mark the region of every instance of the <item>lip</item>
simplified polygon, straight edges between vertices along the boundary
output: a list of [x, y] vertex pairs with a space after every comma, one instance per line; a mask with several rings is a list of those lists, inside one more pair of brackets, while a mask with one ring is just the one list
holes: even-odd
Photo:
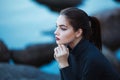
[[60, 40], [57, 36], [56, 39], [56, 40]]

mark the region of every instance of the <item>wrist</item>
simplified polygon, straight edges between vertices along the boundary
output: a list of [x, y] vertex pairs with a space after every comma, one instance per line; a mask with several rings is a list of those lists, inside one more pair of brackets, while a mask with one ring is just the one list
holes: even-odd
[[65, 63], [59, 63], [59, 68], [64, 68], [69, 66], [68, 62], [63, 62]]

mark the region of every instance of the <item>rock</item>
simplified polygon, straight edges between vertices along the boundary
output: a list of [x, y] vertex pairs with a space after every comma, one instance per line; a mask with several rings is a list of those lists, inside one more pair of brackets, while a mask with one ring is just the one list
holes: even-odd
[[120, 74], [120, 64], [118, 60], [116, 58], [114, 54], [114, 51], [118, 49], [119, 47], [120, 49], [120, 36], [119, 38], [120, 30], [120, 8], [116, 8], [114, 9], [106, 10], [98, 13], [93, 16], [96, 16], [100, 21], [101, 25], [101, 29], [102, 41], [103, 45], [102, 50], [104, 51], [102, 51], [104, 56], [107, 58], [116, 69]]
[[10, 58], [10, 54], [9, 51], [7, 47], [1, 39], [0, 41], [0, 62], [9, 62]]
[[97, 13], [95, 16], [100, 20], [101, 26], [101, 30], [102, 40], [103, 44], [113, 51], [118, 50], [116, 49], [120, 48], [120, 36], [119, 38], [120, 32], [120, 8], [116, 8], [114, 9], [106, 10], [102, 12]]
[[0, 63], [0, 80], [60, 80], [60, 76], [58, 75], [49, 74], [42, 72], [38, 69], [32, 66], [20, 65], [13, 65], [4, 63]]
[[59, 12], [60, 10], [65, 8], [70, 7], [76, 6], [82, 3], [83, 0], [33, 0], [40, 4], [43, 4], [48, 6], [51, 10]]
[[120, 3], [120, 0], [113, 0], [115, 1]]
[[44, 44], [40, 44], [28, 46], [26, 49], [22, 50], [12, 50], [11, 52], [12, 56], [12, 60], [17, 64], [25, 64], [32, 65], [38, 67], [39, 67], [50, 62], [54, 59], [53, 55], [54, 51], [54, 49], [56, 45], [55, 43], [49, 44], [50, 43], [46, 44], [48, 43]]
[[102, 50], [103, 55], [104, 55], [115, 68], [120, 74], [120, 63], [116, 58], [114, 54], [113, 53], [115, 52], [113, 52], [107, 48], [107, 47], [103, 45]]

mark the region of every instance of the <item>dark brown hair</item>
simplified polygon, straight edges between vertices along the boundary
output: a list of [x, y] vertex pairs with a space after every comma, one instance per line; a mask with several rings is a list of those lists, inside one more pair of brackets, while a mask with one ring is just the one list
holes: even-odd
[[87, 39], [91, 42], [95, 44], [96, 46], [97, 47], [101, 50], [102, 49], [101, 36], [100, 24], [97, 18], [96, 17], [88, 16], [87, 13], [80, 9], [73, 7], [69, 7], [71, 8], [66, 8], [62, 10], [61, 9], [60, 15], [64, 15], [69, 21], [75, 31], [77, 31], [80, 27], [83, 31], [83, 37]]

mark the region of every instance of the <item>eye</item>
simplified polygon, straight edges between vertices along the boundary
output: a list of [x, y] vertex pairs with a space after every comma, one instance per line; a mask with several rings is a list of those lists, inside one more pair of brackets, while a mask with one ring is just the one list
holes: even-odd
[[65, 28], [61, 28], [61, 30], [66, 31], [64, 30], [68, 30]]
[[60, 29], [64, 31], [67, 30], [67, 27], [63, 25], [64, 26], [60, 26]]

